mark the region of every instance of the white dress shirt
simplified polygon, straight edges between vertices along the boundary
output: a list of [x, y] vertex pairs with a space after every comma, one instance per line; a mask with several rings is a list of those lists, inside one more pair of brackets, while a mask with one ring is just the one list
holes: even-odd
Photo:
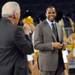
[[48, 23], [51, 29], [52, 29], [52, 23], [55, 24], [57, 23], [54, 21], [52, 22], [47, 19], [46, 20]]

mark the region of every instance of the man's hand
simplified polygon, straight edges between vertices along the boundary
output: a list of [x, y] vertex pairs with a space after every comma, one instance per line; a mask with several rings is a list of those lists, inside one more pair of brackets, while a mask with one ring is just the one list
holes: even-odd
[[57, 49], [61, 49], [63, 46], [64, 45], [59, 42], [52, 42], [52, 47]]

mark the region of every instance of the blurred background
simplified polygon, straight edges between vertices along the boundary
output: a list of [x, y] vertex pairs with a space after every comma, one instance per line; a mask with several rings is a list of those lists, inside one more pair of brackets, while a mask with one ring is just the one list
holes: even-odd
[[0, 0], [0, 14], [1, 12], [1, 8], [4, 3], [8, 1], [16, 1], [20, 4], [22, 12], [21, 10], [21, 19], [30, 15], [31, 16], [34, 18], [35, 22], [39, 22], [40, 18], [42, 21], [45, 17], [44, 16], [44, 11], [45, 7], [49, 5], [49, 4], [53, 4], [56, 5], [59, 11], [58, 14], [59, 12], [58, 16], [59, 15], [58, 19], [60, 19], [62, 16], [62, 14], [69, 15], [75, 22], [75, 0]]

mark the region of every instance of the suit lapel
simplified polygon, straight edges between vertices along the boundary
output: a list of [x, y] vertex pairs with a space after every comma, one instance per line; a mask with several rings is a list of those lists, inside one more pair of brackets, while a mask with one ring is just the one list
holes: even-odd
[[[46, 28], [47, 29], [49, 35], [50, 34], [49, 36], [52, 36], [53, 41], [56, 41], [56, 37], [52, 31], [52, 30], [49, 25], [48, 22], [45, 19], [44, 24], [45, 24]], [[51, 34], [50, 33], [51, 33]]]

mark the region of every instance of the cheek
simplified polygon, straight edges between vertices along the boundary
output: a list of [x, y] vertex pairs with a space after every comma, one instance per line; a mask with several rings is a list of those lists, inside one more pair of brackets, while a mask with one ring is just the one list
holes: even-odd
[[16, 22], [18, 23], [19, 22], [19, 18], [16, 18]]
[[58, 14], [53, 15], [56, 17], [57, 15]]

